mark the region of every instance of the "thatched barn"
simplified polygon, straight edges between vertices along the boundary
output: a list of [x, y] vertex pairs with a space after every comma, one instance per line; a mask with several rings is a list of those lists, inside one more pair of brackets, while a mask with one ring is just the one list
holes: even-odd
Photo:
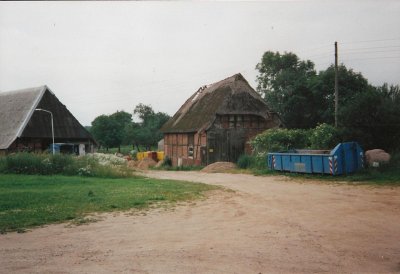
[[57, 98], [51, 90], [46, 86], [39, 87], [7, 92], [0, 92], [0, 154], [6, 154], [10, 152], [24, 151], [39, 152], [47, 150], [52, 143], [52, 137], [51, 114], [42, 110], [50, 111], [53, 115], [55, 143], [62, 144], [67, 144], [75, 149], [74, 153], [84, 154], [81, 152], [92, 152], [96, 143], [92, 136]]
[[270, 110], [262, 98], [248, 83], [240, 73], [228, 78], [213, 84], [202, 87], [191, 96], [161, 129], [164, 134], [164, 148], [165, 156], [171, 158], [173, 165], [207, 165], [219, 161], [225, 161], [236, 162], [240, 155], [251, 153], [251, 148], [247, 141], [267, 129], [281, 126], [281, 121], [278, 115]]

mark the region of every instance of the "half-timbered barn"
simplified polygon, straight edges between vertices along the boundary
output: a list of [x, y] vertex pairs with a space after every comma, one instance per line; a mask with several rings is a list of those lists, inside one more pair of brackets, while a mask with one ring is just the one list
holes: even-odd
[[281, 126], [281, 121], [278, 115], [270, 110], [265, 102], [261, 97], [248, 83], [240, 73], [219, 82], [202, 87], [191, 96], [161, 129], [164, 134], [164, 152], [172, 161], [173, 165], [207, 165], [219, 161], [225, 161], [236, 162], [240, 155], [252, 153], [248, 141], [258, 134], [268, 129]]
[[67, 144], [75, 148], [75, 153], [84, 154], [81, 152], [93, 152], [96, 143], [91, 135], [59, 100], [47, 86], [39, 87], [7, 92], [0, 92], [0, 154], [6, 154], [10, 152], [26, 151], [33, 152], [41, 152], [49, 149], [53, 141], [51, 115], [53, 115], [54, 135], [54, 142], [58, 144]]

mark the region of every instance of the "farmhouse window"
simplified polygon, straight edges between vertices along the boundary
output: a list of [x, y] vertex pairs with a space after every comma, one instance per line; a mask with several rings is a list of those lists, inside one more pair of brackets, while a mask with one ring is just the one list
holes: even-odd
[[194, 133], [190, 133], [192, 134], [188, 134], [188, 145], [192, 145], [193, 147], [194, 143]]
[[188, 156], [189, 158], [193, 158], [194, 153], [194, 149], [193, 145], [192, 145], [188, 147]]
[[188, 137], [188, 156], [189, 158], [193, 158], [194, 152], [194, 133], [192, 133], [187, 135]]
[[242, 123], [243, 119], [242, 115], [237, 115], [239, 116], [235, 116], [236, 120], [236, 121], [235, 127], [239, 127], [238, 128], [242, 127]]
[[235, 122], [235, 116], [234, 115], [230, 115], [229, 118], [229, 128], [234, 128], [236, 123]]

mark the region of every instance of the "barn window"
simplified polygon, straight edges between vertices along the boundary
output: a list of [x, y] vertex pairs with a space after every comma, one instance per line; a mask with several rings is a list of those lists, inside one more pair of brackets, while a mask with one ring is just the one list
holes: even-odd
[[234, 128], [236, 123], [235, 122], [235, 116], [234, 115], [230, 115], [229, 118], [229, 128]]
[[192, 145], [188, 147], [188, 156], [189, 158], [193, 158], [194, 153], [194, 149], [193, 145]]
[[236, 115], [236, 123], [235, 127], [239, 127], [238, 128], [242, 127], [242, 122], [243, 120], [242, 115], [238, 115], [237, 117]]
[[188, 134], [188, 156], [189, 158], [193, 158], [194, 152], [193, 154], [194, 150], [194, 133], [190, 133], [192, 134]]
[[188, 145], [194, 145], [194, 133], [190, 133], [192, 134], [188, 134]]

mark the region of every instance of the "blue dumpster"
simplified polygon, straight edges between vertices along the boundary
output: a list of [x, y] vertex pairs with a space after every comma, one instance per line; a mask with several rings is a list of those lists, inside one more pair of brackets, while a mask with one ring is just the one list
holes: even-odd
[[364, 155], [363, 151], [357, 142], [348, 142], [344, 143], [340, 143], [332, 150], [293, 150], [284, 152], [272, 153], [268, 153], [267, 160], [268, 167], [273, 170], [285, 171], [301, 173], [314, 173], [335, 175], [339, 175], [353, 173], [364, 167]]

